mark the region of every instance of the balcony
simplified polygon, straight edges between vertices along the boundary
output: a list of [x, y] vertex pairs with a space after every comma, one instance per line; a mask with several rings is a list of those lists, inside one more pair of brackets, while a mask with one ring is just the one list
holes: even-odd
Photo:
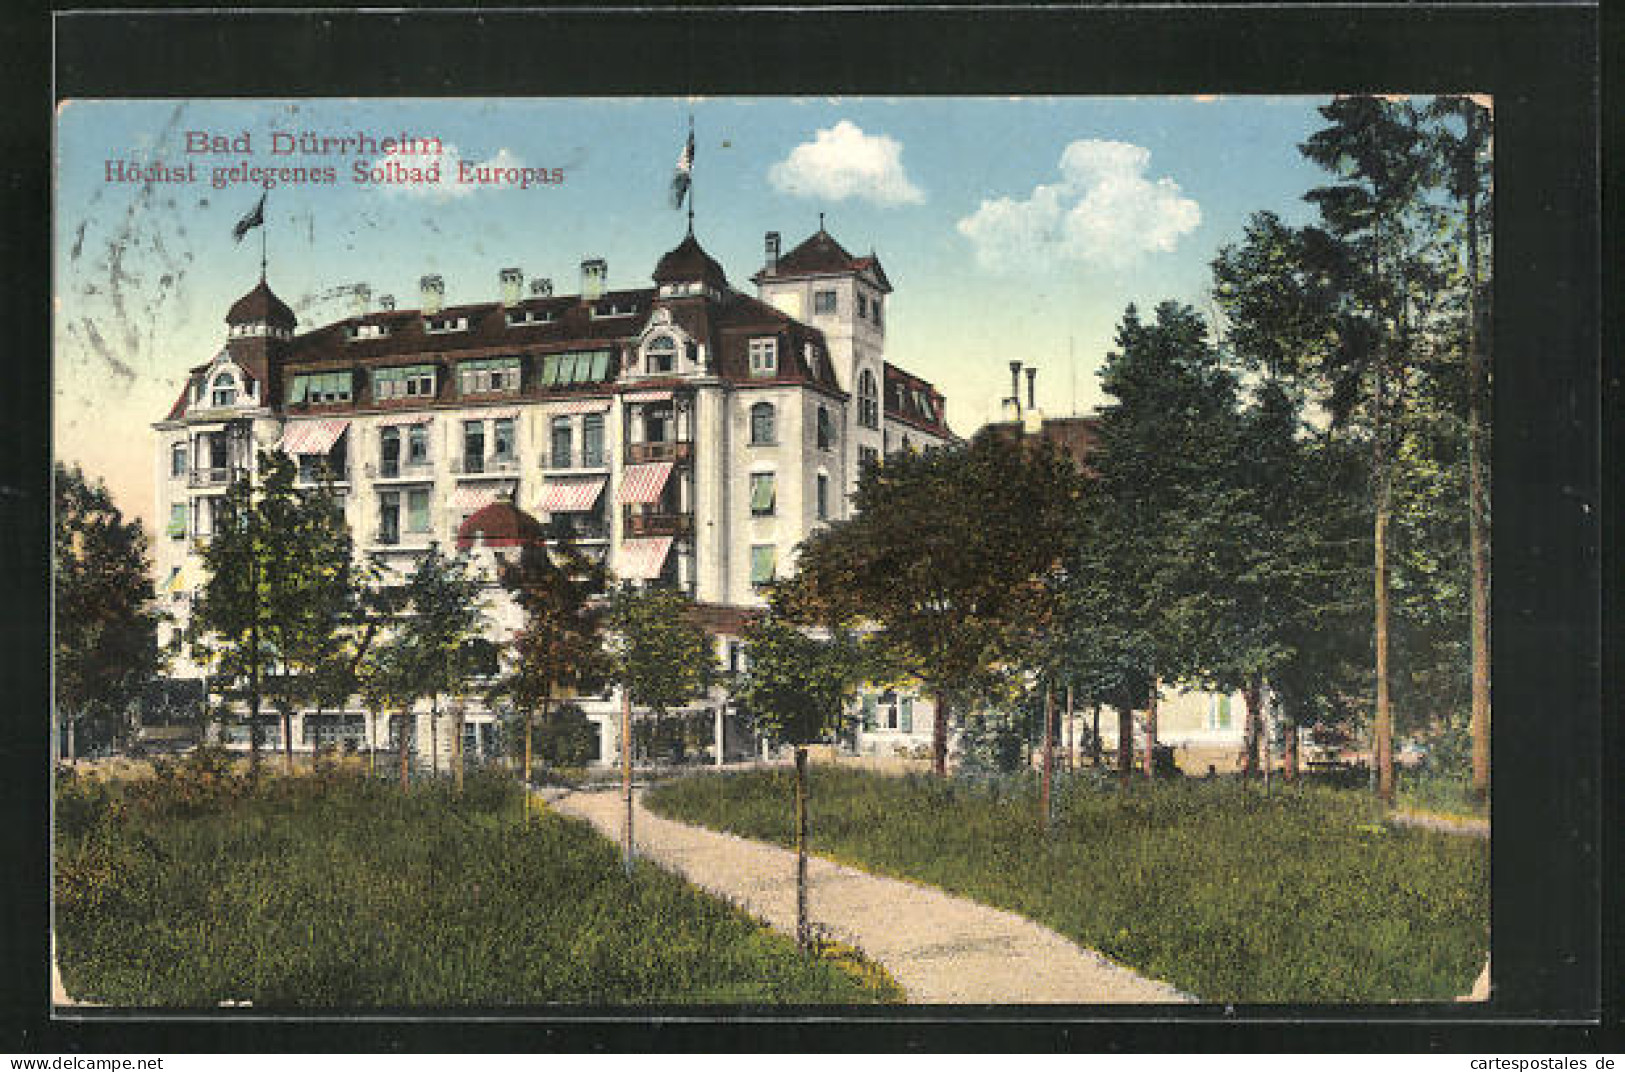
[[632, 443], [627, 445], [627, 464], [636, 464], [652, 462], [689, 462], [692, 458], [692, 442], [656, 442]]
[[434, 478], [434, 466], [431, 460], [425, 459], [417, 461], [403, 461], [368, 463], [363, 467], [366, 479], [373, 480], [428, 481]]
[[548, 538], [554, 540], [566, 538], [577, 543], [603, 542], [609, 539], [609, 526], [607, 520], [601, 517], [565, 514], [556, 514], [547, 527]]
[[189, 471], [188, 482], [189, 487], [197, 488], [202, 487], [222, 487], [230, 484], [237, 471], [237, 467], [227, 466], [220, 467], [194, 467]]
[[346, 485], [350, 483], [351, 473], [348, 464], [338, 467], [325, 463], [317, 466], [300, 466], [297, 475], [297, 485], [304, 487], [320, 486], [325, 480], [337, 485]]
[[611, 463], [611, 456], [607, 450], [583, 451], [564, 453], [546, 452], [539, 457], [539, 466], [545, 472], [607, 472]]
[[662, 536], [681, 536], [689, 534], [693, 527], [693, 514], [674, 512], [636, 511], [628, 505], [623, 512], [623, 536], [630, 538]]
[[454, 475], [469, 477], [496, 477], [517, 475], [520, 470], [520, 464], [517, 455], [508, 454], [485, 457], [473, 456], [453, 457], [449, 468]]
[[433, 534], [429, 531], [413, 531], [403, 530], [396, 526], [380, 526], [372, 531], [371, 546], [411, 551], [426, 549], [432, 540]]

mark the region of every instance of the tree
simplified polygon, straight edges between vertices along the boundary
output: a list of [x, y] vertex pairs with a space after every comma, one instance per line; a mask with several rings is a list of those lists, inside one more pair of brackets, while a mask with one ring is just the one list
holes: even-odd
[[[438, 726], [441, 697], [460, 694], [478, 668], [471, 656], [471, 643], [481, 638], [485, 613], [479, 598], [483, 584], [466, 560], [446, 555], [433, 545], [419, 558], [402, 591], [404, 612], [398, 623], [393, 645], [406, 679], [406, 689], [413, 698], [430, 701], [431, 770], [439, 773]], [[461, 766], [453, 773], [461, 786]]]
[[863, 472], [854, 498], [855, 516], [817, 531], [802, 544], [797, 574], [786, 583], [783, 606], [794, 621], [823, 626], [851, 622], [876, 631], [875, 639], [909, 675], [925, 683], [934, 695], [933, 769], [945, 776], [951, 706], [1030, 660], [1035, 634], [1051, 610], [1053, 590], [1045, 581], [1064, 555], [1077, 475], [1067, 458], [1045, 440], [1018, 442], [987, 434], [966, 445], [897, 454]]
[[157, 622], [147, 536], [138, 521], [126, 521], [103, 483], [87, 481], [81, 469], [57, 463], [54, 470], [53, 603], [53, 647], [56, 708], [72, 743], [79, 729], [97, 743], [113, 741], [120, 734], [123, 716], [158, 667]]
[[672, 708], [682, 706], [706, 692], [718, 677], [712, 639], [694, 618], [694, 602], [680, 591], [659, 587], [640, 588], [624, 583], [612, 595], [609, 624], [613, 637], [611, 679], [621, 687], [623, 696], [622, 753], [626, 815], [623, 831], [623, 855], [628, 874], [632, 864], [632, 781], [634, 707], [650, 708], [658, 724]]
[[604, 595], [607, 581], [603, 567], [585, 557], [569, 541], [562, 541], [553, 553], [542, 545], [525, 545], [516, 562], [503, 565], [500, 577], [524, 616], [523, 624], [508, 644], [508, 672], [496, 691], [511, 696], [523, 715], [522, 764], [526, 818], [530, 817], [529, 794], [536, 722], [547, 723], [553, 703], [563, 695], [597, 690], [613, 670], [604, 643]]
[[343, 653], [339, 635], [354, 616], [356, 592], [349, 533], [330, 487], [298, 488], [294, 463], [279, 451], [259, 454], [258, 482], [248, 473], [238, 474], [224, 497], [217, 527], [202, 556], [208, 576], [191, 623], [195, 649], [216, 661], [216, 676], [239, 685], [247, 699], [254, 759], [258, 761], [259, 717], [262, 700], [269, 697], [280, 713], [287, 770], [293, 771], [292, 711], [327, 694]]
[[848, 631], [839, 630], [825, 637], [812, 636], [789, 623], [777, 614], [770, 614], [745, 631], [747, 666], [733, 683], [733, 693], [752, 718], [759, 731], [772, 741], [792, 744], [795, 749], [795, 821], [797, 856], [797, 939], [804, 949], [812, 943], [807, 908], [807, 745], [823, 739], [841, 727], [853, 695], [869, 669], [863, 646]]

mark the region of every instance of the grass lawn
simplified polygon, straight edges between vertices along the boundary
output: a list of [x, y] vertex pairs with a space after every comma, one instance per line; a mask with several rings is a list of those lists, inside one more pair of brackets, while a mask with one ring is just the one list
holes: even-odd
[[[1271, 795], [1235, 780], [1138, 783], [1126, 794], [1081, 774], [1058, 794], [1057, 824], [1049, 840], [1039, 836], [1032, 780], [1017, 788], [919, 776], [893, 777], [816, 765], [811, 771], [810, 838], [816, 852], [872, 871], [921, 881], [1027, 916], [1115, 959], [1210, 1002], [1374, 1002], [1452, 998], [1469, 990], [1487, 955], [1489, 919], [1488, 845], [1483, 840], [1386, 827], [1376, 803], [1361, 792], [1275, 786]], [[791, 844], [793, 774], [785, 770], [695, 776], [660, 787], [645, 799], [660, 814], [768, 841]]]
[[244, 778], [197, 773], [114, 786], [71, 777], [59, 785], [57, 801], [56, 892], [58, 955], [66, 989], [77, 999], [128, 1006], [214, 1007], [224, 1000], [250, 1000], [255, 1007], [340, 1007], [659, 1003], [860, 1003], [901, 999], [894, 982], [872, 966], [811, 957], [740, 912], [647, 863], [625, 878], [616, 847], [583, 824], [545, 811], [526, 829], [519, 820], [517, 789], [510, 782], [475, 779], [460, 799], [438, 784], [411, 791], [354, 776], [270, 778], [253, 788]]

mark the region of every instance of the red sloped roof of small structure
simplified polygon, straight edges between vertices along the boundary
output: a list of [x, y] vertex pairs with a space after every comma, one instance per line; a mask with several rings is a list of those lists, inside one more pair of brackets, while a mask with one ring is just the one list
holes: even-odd
[[456, 541], [458, 550], [468, 550], [478, 539], [486, 546], [509, 547], [541, 544], [545, 542], [545, 527], [536, 518], [506, 501], [498, 501], [482, 508], [466, 519], [458, 529]]

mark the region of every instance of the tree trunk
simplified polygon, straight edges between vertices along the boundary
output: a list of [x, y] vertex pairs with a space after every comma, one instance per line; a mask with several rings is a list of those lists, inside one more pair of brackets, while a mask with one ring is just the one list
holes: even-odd
[[1118, 706], [1118, 748], [1117, 763], [1120, 782], [1123, 788], [1127, 788], [1133, 775], [1134, 755], [1134, 721], [1132, 708], [1126, 703]]
[[1387, 564], [1387, 533], [1389, 521], [1389, 508], [1386, 473], [1378, 473], [1378, 501], [1374, 531], [1375, 559], [1374, 582], [1375, 607], [1376, 712], [1373, 747], [1377, 776], [1377, 794], [1382, 801], [1391, 802], [1394, 796], [1394, 778], [1392, 748], [1393, 722], [1389, 685], [1389, 582]]
[[797, 858], [796, 869], [797, 925], [797, 941], [800, 948], [806, 951], [811, 945], [811, 931], [808, 918], [807, 845], [807, 747], [798, 745], [794, 752], [796, 777], [795, 790], [795, 831]]
[[[1488, 364], [1485, 352], [1486, 332], [1482, 331], [1482, 305], [1480, 297], [1480, 276], [1477, 173], [1475, 161], [1468, 168], [1474, 179], [1466, 198], [1469, 292], [1468, 382], [1469, 539], [1471, 567], [1471, 617], [1472, 693], [1470, 729], [1472, 744], [1472, 790], [1479, 799], [1487, 798], [1490, 775], [1490, 598], [1489, 493], [1485, 464], [1487, 450], [1484, 403]], [[1468, 143], [1477, 144], [1476, 112], [1468, 113]]]
[[377, 734], [377, 711], [368, 711], [369, 726], [368, 733], [369, 738], [368, 745], [368, 769], [369, 775], [376, 775]]
[[285, 771], [291, 777], [295, 772], [295, 764], [293, 751], [292, 738], [291, 710], [284, 710], [280, 712], [283, 737], [285, 764]]
[[439, 773], [438, 762], [438, 693], [431, 698], [431, 774], [436, 777]]
[[1249, 678], [1243, 689], [1243, 694], [1246, 710], [1244, 777], [1251, 779], [1260, 773], [1260, 748], [1262, 732], [1261, 683], [1257, 675]]
[[1285, 779], [1290, 783], [1296, 782], [1299, 773], [1300, 755], [1299, 727], [1293, 722], [1287, 721], [1283, 729], [1284, 743], [1283, 771]]
[[1076, 769], [1076, 737], [1074, 695], [1073, 687], [1069, 685], [1066, 691], [1065, 709], [1066, 729], [1066, 768], [1069, 773]]
[[409, 789], [410, 781], [410, 770], [411, 710], [409, 706], [401, 712], [397, 745], [400, 784], [403, 793]]
[[525, 822], [529, 823], [531, 811], [531, 790], [533, 747], [533, 713], [527, 705], [524, 714], [524, 721], [522, 751], [523, 755], [521, 777], [523, 800], [523, 815]]
[[939, 691], [935, 697], [936, 701], [933, 722], [933, 734], [932, 755], [933, 773], [938, 777], [946, 777], [948, 721], [949, 717], [949, 706], [945, 693]]
[[1040, 820], [1040, 835], [1048, 835], [1051, 819], [1051, 794], [1054, 758], [1054, 715], [1052, 692], [1046, 687], [1044, 701], [1044, 732], [1043, 763]]
[[1158, 725], [1160, 684], [1155, 679], [1152, 684], [1147, 710], [1146, 723], [1146, 743], [1143, 759], [1144, 772], [1149, 779], [1155, 775], [1155, 752], [1158, 742]]
[[623, 685], [622, 694], [622, 764], [624, 807], [624, 821], [622, 834], [623, 864], [627, 877], [631, 876], [633, 868], [633, 834], [632, 735], [633, 729], [630, 691]]
[[1092, 764], [1097, 769], [1102, 765], [1102, 745], [1100, 733], [1100, 722], [1101, 706], [1098, 702], [1092, 705], [1092, 734], [1090, 744]]
[[464, 787], [465, 765], [466, 760], [463, 740], [466, 718], [463, 704], [459, 700], [452, 710], [454, 738], [451, 744], [451, 756], [453, 767], [454, 790], [457, 795], [461, 795]]

